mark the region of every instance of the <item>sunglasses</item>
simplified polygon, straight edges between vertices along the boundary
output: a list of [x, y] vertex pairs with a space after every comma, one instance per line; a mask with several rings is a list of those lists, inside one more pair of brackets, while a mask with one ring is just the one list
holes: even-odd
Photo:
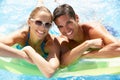
[[33, 21], [34, 21], [36, 25], [40, 26], [44, 25], [46, 29], [47, 27], [49, 29], [51, 27], [52, 23], [40, 21], [41, 20], [29, 19]]

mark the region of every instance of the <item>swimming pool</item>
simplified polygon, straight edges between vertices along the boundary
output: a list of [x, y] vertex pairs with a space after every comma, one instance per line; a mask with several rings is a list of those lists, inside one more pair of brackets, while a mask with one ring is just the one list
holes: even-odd
[[[85, 0], [44, 0], [42, 4], [49, 8], [53, 13], [54, 8], [60, 4], [65, 3], [71, 4], [74, 9], [75, 9], [76, 13], [78, 13], [80, 17], [81, 22], [90, 21], [92, 20], [99, 21], [105, 25], [107, 26], [107, 27], [115, 37], [120, 38], [120, 21], [119, 23], [120, 15], [120, 1], [118, 0], [89, 0], [91, 1]], [[26, 22], [27, 18], [29, 14], [32, 10], [37, 4], [37, 0], [0, 0], [0, 16], [1, 20], [0, 23], [1, 33], [7, 34], [22, 27]], [[46, 78], [38, 76], [22, 75], [12, 73], [1, 69], [0, 72], [0, 80], [45, 80]], [[56, 78], [58, 79], [53, 78], [50, 80], [65, 80], [69, 79], [76, 80], [112, 80], [118, 80], [120, 79], [120, 75], [101, 75], [97, 76], [76, 76], [78, 77], [73, 76], [62, 78]], [[53, 34], [59, 35], [59, 32], [55, 25], [51, 28], [50, 33]]]

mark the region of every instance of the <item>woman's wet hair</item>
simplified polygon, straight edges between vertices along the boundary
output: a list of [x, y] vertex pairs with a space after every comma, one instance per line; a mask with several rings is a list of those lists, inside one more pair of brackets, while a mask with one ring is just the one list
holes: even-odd
[[54, 10], [53, 15], [54, 18], [53, 19], [55, 22], [56, 18], [57, 18], [63, 15], [68, 15], [70, 17], [75, 19], [75, 12], [71, 6], [67, 4], [64, 4], [59, 6]]

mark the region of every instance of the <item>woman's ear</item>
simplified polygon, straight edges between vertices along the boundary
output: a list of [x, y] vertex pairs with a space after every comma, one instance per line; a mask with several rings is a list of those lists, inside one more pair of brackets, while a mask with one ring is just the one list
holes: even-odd
[[79, 17], [76, 13], [75, 15], [75, 19], [78, 23], [79, 21]]

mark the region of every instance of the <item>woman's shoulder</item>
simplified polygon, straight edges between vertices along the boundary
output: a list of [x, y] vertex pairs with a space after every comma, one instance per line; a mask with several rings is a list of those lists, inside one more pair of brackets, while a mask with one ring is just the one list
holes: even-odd
[[25, 39], [26, 35], [28, 32], [28, 30], [24, 28], [17, 30], [13, 32], [12, 32], [6, 36], [7, 35], [1, 36], [0, 41], [1, 42], [5, 43], [6, 44], [11, 46], [12, 45], [18, 43], [23, 43]]
[[10, 35], [13, 39], [15, 43], [25, 44], [24, 43], [24, 42], [27, 38], [29, 31], [28, 27], [22, 27], [21, 29], [17, 30]]

